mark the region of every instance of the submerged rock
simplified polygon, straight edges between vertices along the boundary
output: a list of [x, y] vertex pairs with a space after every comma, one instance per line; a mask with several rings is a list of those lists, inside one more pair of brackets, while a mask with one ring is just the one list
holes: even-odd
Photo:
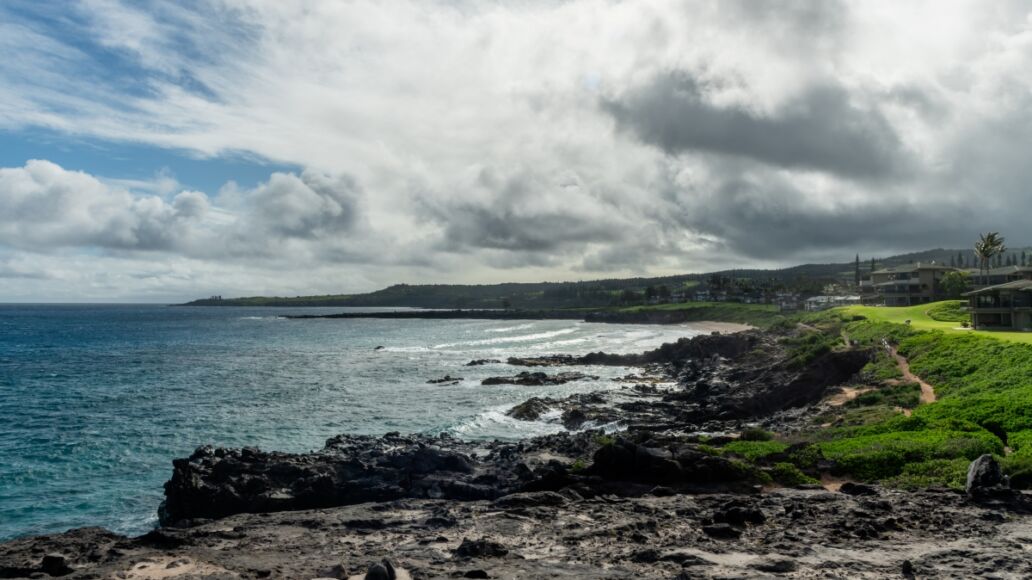
[[432, 379], [427, 381], [427, 384], [457, 384], [463, 380], [465, 380], [461, 377], [453, 377], [450, 375], [446, 375], [442, 378], [438, 379]]

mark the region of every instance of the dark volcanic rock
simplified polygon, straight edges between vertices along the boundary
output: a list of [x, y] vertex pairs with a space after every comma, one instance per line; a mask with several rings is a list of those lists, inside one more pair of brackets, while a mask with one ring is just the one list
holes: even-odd
[[998, 488], [1006, 487], [1006, 481], [999, 464], [991, 454], [984, 454], [973, 461], [969, 466], [966, 482], [966, 492], [973, 497]]
[[454, 556], [462, 558], [501, 557], [508, 554], [509, 550], [500, 543], [483, 538], [475, 540], [464, 539], [458, 548], [454, 552]]
[[499, 364], [503, 361], [496, 359], [477, 359], [469, 362], [464, 366], [480, 366], [488, 364]]
[[[374, 562], [382, 579], [387, 554], [398, 577], [453, 578], [484, 574], [497, 578], [559, 578], [579, 580], [642, 578], [753, 578], [779, 574], [801, 578], [891, 578], [907, 572], [918, 578], [1032, 578], [1032, 552], [1024, 548], [1032, 537], [1032, 518], [997, 507], [987, 508], [955, 492], [908, 492], [884, 488], [876, 499], [817, 490], [780, 489], [760, 494], [713, 494], [631, 498], [600, 495], [556, 505], [534, 506], [515, 499], [509, 508], [486, 500], [459, 503], [436, 499], [410, 499], [382, 504], [359, 504], [327, 509], [238, 515], [184, 529], [162, 528], [162, 544], [84, 528], [53, 536], [16, 539], [0, 545], [0, 577], [48, 577], [40, 567], [45, 554], [61, 554], [74, 570], [64, 578], [145, 578], [164, 574], [184, 578], [276, 578], [363, 577]], [[768, 514], [763, 522], [739, 525], [712, 521], [713, 515], [736, 511]], [[448, 528], [430, 528], [423, 523], [446, 514], [452, 521]], [[348, 522], [390, 521], [373, 533]], [[863, 530], [888, 528], [888, 513], [896, 521], [890, 532], [874, 536]], [[576, 438], [555, 439], [551, 446], [578, 445]], [[1003, 512], [1008, 523], [986, 516]]]
[[708, 536], [719, 539], [737, 539], [742, 535], [742, 531], [726, 523], [717, 523], [715, 524], [703, 526], [702, 530]]
[[754, 474], [743, 469], [728, 459], [699, 451], [696, 446], [673, 440], [667, 441], [663, 447], [651, 447], [621, 438], [608, 445], [602, 446], [594, 455], [593, 462], [584, 472], [589, 475], [595, 475], [611, 481], [623, 481], [645, 484], [651, 484], [648, 489], [652, 489], [655, 484], [663, 484], [681, 491], [729, 490], [746, 491], [756, 482]]
[[344, 435], [330, 439], [322, 452], [298, 455], [248, 449], [232, 450], [202, 447], [187, 459], [175, 459], [172, 479], [165, 484], [166, 498], [158, 515], [164, 524], [197, 518], [217, 518], [236, 513], [315, 508], [372, 501], [386, 501], [407, 497], [445, 497], [455, 499], [485, 499], [503, 495], [498, 486], [477, 482], [474, 462], [465, 452], [467, 446], [449, 438], [407, 437], [389, 435], [382, 438]]
[[878, 495], [878, 490], [873, 486], [865, 484], [852, 482], [847, 482], [842, 484], [839, 490], [842, 493], [857, 496], [869, 496]]
[[481, 385], [498, 385], [507, 384], [527, 386], [561, 385], [571, 381], [584, 380], [596, 380], [600, 377], [577, 372], [565, 372], [551, 375], [541, 372], [522, 372], [514, 376], [502, 377], [490, 377], [482, 380]]
[[547, 412], [555, 402], [554, 399], [533, 397], [507, 411], [505, 414], [518, 420], [531, 421], [535, 421], [539, 419], [541, 415]]
[[432, 379], [427, 381], [427, 384], [445, 384], [443, 383], [452, 384], [456, 384], [464, 379], [461, 377], [453, 377], [447, 374], [445, 377], [438, 379]]

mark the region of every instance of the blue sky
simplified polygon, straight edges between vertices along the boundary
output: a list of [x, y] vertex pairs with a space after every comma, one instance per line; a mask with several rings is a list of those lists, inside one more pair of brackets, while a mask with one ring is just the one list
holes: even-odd
[[0, 132], [0, 167], [17, 167], [32, 159], [51, 160], [66, 169], [92, 173], [109, 178], [144, 181], [150, 180], [161, 174], [170, 175], [185, 188], [199, 190], [213, 194], [231, 180], [248, 189], [266, 180], [272, 172], [297, 172], [302, 169], [294, 164], [274, 163], [246, 152], [225, 153], [212, 157], [202, 157], [191, 151], [116, 141], [73, 136], [42, 128], [27, 128]]
[[340, 293], [371, 290], [394, 283], [570, 280], [827, 262], [940, 247], [968, 247], [979, 231], [1000, 230], [1015, 247], [1030, 243], [1024, 209], [1032, 204], [1027, 146], [1032, 139], [1032, 19], [1026, 2], [961, 0], [876, 3], [857, 0], [818, 0], [758, 5], [748, 0], [573, 0], [562, 2], [199, 0], [172, 2], [153, 0], [8, 0], [0, 4], [0, 209], [0, 301], [174, 301], [207, 295]]

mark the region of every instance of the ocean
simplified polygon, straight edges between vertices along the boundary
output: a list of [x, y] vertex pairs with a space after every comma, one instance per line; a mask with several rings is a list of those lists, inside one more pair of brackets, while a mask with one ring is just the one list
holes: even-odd
[[[555, 421], [526, 422], [509, 419], [503, 412], [532, 396], [556, 396], [625, 386], [609, 379], [628, 373], [626, 368], [599, 367], [589, 370], [603, 379], [542, 387], [480, 385], [481, 378], [523, 371], [503, 364], [465, 367], [473, 359], [558, 353], [640, 352], [700, 331], [687, 327], [589, 324], [575, 321], [517, 321], [329, 319], [289, 320], [282, 315], [371, 310], [363, 309], [208, 308], [155, 305], [0, 305], [0, 540], [26, 535], [57, 532], [80, 526], [103, 526], [121, 533], [140, 534], [154, 527], [164, 481], [171, 475], [171, 461], [205, 444], [298, 452], [320, 449], [327, 438], [339, 433], [446, 432], [468, 439], [512, 439], [563, 430]], [[464, 378], [456, 385], [426, 384], [447, 374]]]

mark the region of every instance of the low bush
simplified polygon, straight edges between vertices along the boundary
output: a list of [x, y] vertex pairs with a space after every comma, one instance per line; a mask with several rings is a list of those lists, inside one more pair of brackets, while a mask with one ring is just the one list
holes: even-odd
[[970, 461], [964, 457], [954, 459], [937, 459], [904, 465], [899, 475], [881, 480], [881, 483], [887, 486], [908, 489], [918, 489], [932, 487], [946, 487], [956, 489], [964, 489], [966, 481], [966, 476]]
[[879, 382], [896, 379], [902, 379], [903, 375], [895, 358], [891, 356], [882, 348], [876, 348], [874, 352], [872, 359], [861, 371], [861, 378], [868, 382]]
[[1017, 452], [1002, 458], [1001, 465], [1003, 471], [1010, 479], [1011, 487], [1018, 489], [1028, 489], [1032, 488], [1032, 448], [1029, 451]]
[[806, 484], [816, 484], [820, 483], [820, 481], [804, 474], [797, 466], [787, 462], [778, 462], [771, 467], [769, 472], [774, 481], [779, 484], [786, 486], [794, 486]]
[[910, 409], [917, 407], [920, 402], [921, 388], [919, 384], [907, 382], [896, 385], [885, 386], [871, 391], [864, 392], [848, 403], [849, 406], [856, 407], [880, 405]]
[[787, 444], [776, 441], [745, 441], [739, 440], [727, 444], [722, 449], [723, 453], [728, 453], [736, 455], [750, 461], [756, 461], [767, 456], [783, 453], [788, 448]]
[[956, 323], [971, 322], [970, 314], [966, 311], [962, 309], [967, 306], [967, 302], [960, 300], [946, 301], [938, 302], [930, 306], [926, 312], [931, 319], [942, 322], [958, 322]]
[[838, 470], [865, 480], [879, 480], [900, 475], [907, 464], [920, 463], [935, 459], [961, 459], [972, 460], [985, 453], [1003, 453], [1003, 446], [999, 439], [985, 432], [951, 431], [927, 431], [887, 432], [822, 442], [818, 444], [824, 456], [836, 462]]

